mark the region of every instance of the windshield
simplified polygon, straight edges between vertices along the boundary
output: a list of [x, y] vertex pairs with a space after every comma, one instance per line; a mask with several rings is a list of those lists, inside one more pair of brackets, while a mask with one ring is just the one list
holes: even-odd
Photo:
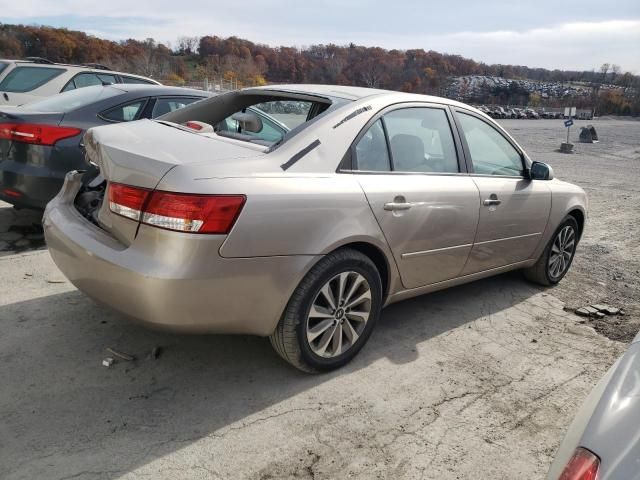
[[96, 102], [119, 95], [125, 94], [122, 90], [107, 86], [93, 86], [69, 91], [52, 96], [45, 99], [32, 102], [22, 106], [23, 109], [41, 112], [69, 112]]

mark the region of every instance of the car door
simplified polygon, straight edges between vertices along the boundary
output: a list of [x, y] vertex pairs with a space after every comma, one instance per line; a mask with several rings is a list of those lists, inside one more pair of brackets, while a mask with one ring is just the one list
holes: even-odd
[[478, 190], [472, 179], [464, 172], [458, 139], [452, 128], [452, 117], [446, 106], [418, 104], [392, 108], [375, 117], [356, 139], [350, 152], [353, 169], [392, 251], [405, 288], [414, 288], [454, 278], [462, 271], [472, 247], [478, 220]]
[[521, 151], [506, 135], [484, 118], [468, 110], [455, 108], [455, 113], [468, 162], [468, 170], [480, 193], [480, 211], [478, 227], [473, 248], [463, 274], [470, 274], [520, 262], [529, 259], [540, 242], [548, 220], [551, 206], [551, 191], [544, 182], [533, 181], [528, 178], [524, 157]]

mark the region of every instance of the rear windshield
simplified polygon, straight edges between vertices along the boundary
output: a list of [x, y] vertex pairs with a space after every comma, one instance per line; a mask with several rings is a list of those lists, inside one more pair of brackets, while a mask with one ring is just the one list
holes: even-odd
[[49, 68], [25, 66], [23, 67], [17, 67], [10, 71], [0, 84], [0, 91], [18, 93], [31, 91], [41, 86], [67, 70], [60, 68]]
[[120, 95], [126, 93], [119, 89], [107, 86], [92, 86], [65, 92], [40, 100], [23, 105], [22, 108], [28, 110], [42, 112], [69, 112], [96, 102]]

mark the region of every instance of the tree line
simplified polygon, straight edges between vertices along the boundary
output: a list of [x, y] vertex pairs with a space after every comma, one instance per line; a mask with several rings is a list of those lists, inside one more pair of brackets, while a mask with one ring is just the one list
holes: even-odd
[[[320, 83], [344, 85], [354, 85], [439, 95], [444, 95], [450, 77], [469, 75], [481, 75], [551, 82], [582, 82], [593, 86], [596, 91], [594, 101], [599, 102], [600, 96], [606, 93], [609, 113], [631, 113], [640, 114], [640, 78], [622, 70], [619, 66], [606, 64], [602, 69], [587, 71], [552, 70], [513, 65], [490, 65], [460, 56], [421, 49], [402, 50], [360, 46], [353, 43], [346, 45], [315, 45], [299, 48], [282, 46], [274, 47], [235, 37], [224, 38], [216, 36], [180, 37], [174, 45], [159, 43], [153, 39], [139, 40], [130, 39], [117, 42], [98, 38], [79, 31], [41, 26], [0, 24], [0, 56], [6, 58], [19, 58], [29, 56], [43, 57], [56, 62], [73, 63], [103, 63], [112, 68], [153, 77], [163, 82], [179, 84], [200, 81], [206, 78], [228, 80], [239, 86], [261, 85], [268, 83]], [[603, 84], [619, 85], [622, 89], [613, 96], [610, 90], [600, 89]]]

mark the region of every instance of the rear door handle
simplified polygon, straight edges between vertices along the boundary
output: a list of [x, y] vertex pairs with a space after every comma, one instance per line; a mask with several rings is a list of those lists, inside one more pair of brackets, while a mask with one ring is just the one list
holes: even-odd
[[484, 206], [500, 205], [501, 204], [501, 200], [499, 200], [497, 194], [494, 193], [489, 196], [489, 198], [484, 200], [483, 203]]
[[389, 202], [384, 204], [384, 210], [389, 211], [397, 211], [406, 210], [411, 209], [412, 205], [411, 203], [403, 202]]

